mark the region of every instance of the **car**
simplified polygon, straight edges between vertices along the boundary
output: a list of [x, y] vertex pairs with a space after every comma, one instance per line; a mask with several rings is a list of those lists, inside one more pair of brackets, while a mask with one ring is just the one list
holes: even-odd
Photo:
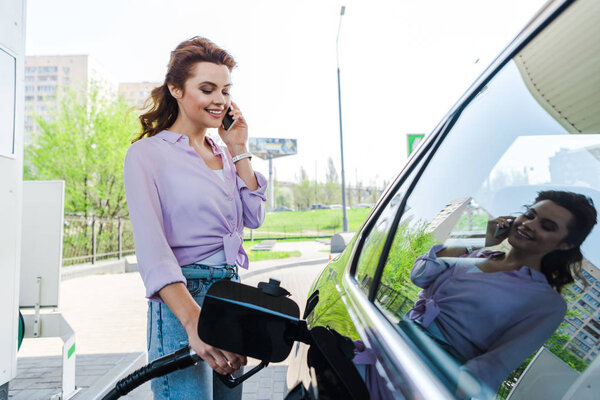
[[[567, 399], [600, 398], [600, 382], [593, 377], [600, 372], [600, 239], [600, 229], [596, 226], [583, 244], [582, 273], [590, 285], [576, 281], [561, 292], [570, 310], [542, 348], [526, 331], [490, 332], [496, 341], [507, 340], [529, 352], [506, 365], [481, 365], [480, 369], [453, 353], [445, 332], [431, 333], [409, 317], [422, 290], [411, 281], [411, 270], [417, 258], [427, 254], [432, 245], [485, 247], [489, 221], [501, 216], [520, 215], [541, 191], [554, 190], [574, 192], [588, 197], [589, 205], [600, 205], [600, 5], [597, 0], [549, 1], [465, 93], [415, 151], [386, 190], [348, 246], [322, 270], [309, 291], [305, 314], [308, 330], [328, 329], [354, 342], [354, 353], [330, 358], [328, 363], [319, 362], [308, 343], [297, 342], [292, 349], [287, 376], [288, 398], [361, 398], [365, 393], [358, 390], [357, 371], [371, 398], [400, 399], [509, 398], [514, 399]], [[486, 303], [501, 306], [517, 295], [517, 289]], [[536, 306], [542, 314], [548, 305], [542, 302]], [[322, 350], [337, 345], [316, 344]], [[423, 306], [436, 310], [434, 301]], [[461, 326], [467, 336], [473, 328]], [[491, 354], [492, 348], [473, 355]], [[483, 378], [488, 372], [494, 379]], [[470, 305], [476, 310], [479, 302]]]
[[295, 211], [294, 209], [289, 207], [283, 206], [278, 206], [280, 207], [273, 208], [272, 211], [275, 212], [291, 211]]
[[318, 204], [312, 204], [310, 207], [311, 210], [324, 209], [329, 209], [332, 208], [328, 205]]

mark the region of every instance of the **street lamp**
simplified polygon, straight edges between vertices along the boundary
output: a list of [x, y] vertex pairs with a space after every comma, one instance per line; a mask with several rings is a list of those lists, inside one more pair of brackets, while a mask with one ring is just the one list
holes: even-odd
[[337, 71], [338, 93], [339, 118], [340, 140], [341, 162], [342, 197], [343, 213], [343, 232], [348, 232], [348, 223], [346, 205], [345, 176], [344, 164], [343, 147], [342, 115], [341, 100], [340, 77], [339, 54], [339, 38], [341, 25], [343, 16], [345, 12], [345, 6], [342, 6], [340, 12], [340, 16], [337, 35], [336, 40], [336, 51]]

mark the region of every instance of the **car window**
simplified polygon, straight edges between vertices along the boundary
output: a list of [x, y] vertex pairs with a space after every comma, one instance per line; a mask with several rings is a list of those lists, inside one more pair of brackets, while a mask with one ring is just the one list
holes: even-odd
[[367, 297], [368, 296], [380, 258], [395, 217], [399, 210], [404, 194], [407, 188], [413, 180], [416, 173], [419, 169], [417, 165], [410, 175], [393, 193], [386, 206], [376, 218], [366, 236], [362, 244], [356, 267], [356, 271], [355, 276], [359, 287]]
[[[576, 3], [523, 49], [484, 87], [464, 110], [410, 192], [389, 253], [382, 255], [386, 261], [374, 301], [401, 335], [414, 343], [454, 390], [475, 397], [483, 390], [496, 390], [501, 399], [516, 387], [534, 379], [534, 368], [550, 368], [542, 360], [544, 352], [555, 353], [555, 370], [567, 373], [584, 370], [600, 351], [600, 288], [594, 284], [600, 279], [600, 230], [596, 225], [578, 247], [573, 239], [585, 228], [574, 226], [576, 220], [589, 225], [593, 214], [600, 204], [600, 108], [598, 41], [600, 30], [591, 27], [593, 1], [581, 1]], [[358, 279], [371, 268], [394, 211], [391, 207], [385, 218], [366, 243], [359, 262]], [[584, 257], [576, 264], [571, 256], [579, 248]], [[576, 282], [572, 284], [561, 271], [566, 269]], [[539, 384], [536, 393], [555, 386]]]

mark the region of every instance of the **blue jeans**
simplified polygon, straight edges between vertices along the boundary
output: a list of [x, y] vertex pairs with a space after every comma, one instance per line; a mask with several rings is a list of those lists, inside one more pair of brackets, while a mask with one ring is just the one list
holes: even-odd
[[[154, 400], [222, 400], [240, 400], [242, 396], [242, 384], [232, 389], [227, 387], [213, 374], [213, 370], [202, 360], [197, 365], [173, 372], [165, 376], [153, 379], [151, 383], [151, 388], [154, 395]], [[148, 310], [147, 338], [148, 346], [148, 359], [151, 361], [188, 345], [188, 338], [185, 330], [177, 318], [164, 303], [148, 301]], [[187, 279], [187, 288], [190, 294], [201, 307], [208, 288], [215, 280], [201, 279]], [[232, 280], [239, 280], [236, 275]], [[207, 268], [202, 265], [197, 268]]]

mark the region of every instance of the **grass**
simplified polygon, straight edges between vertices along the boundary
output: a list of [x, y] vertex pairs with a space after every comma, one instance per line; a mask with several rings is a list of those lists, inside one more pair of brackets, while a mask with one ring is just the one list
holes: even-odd
[[288, 252], [282, 251], [248, 251], [249, 261], [253, 262], [254, 261], [258, 261], [274, 259], [282, 259], [292, 257], [297, 257], [301, 256], [301, 252], [297, 251]]
[[[263, 224], [259, 229], [253, 230], [253, 236], [255, 239], [266, 238], [277, 238], [311, 236], [332, 236], [337, 233], [342, 231], [343, 209], [326, 209], [322, 210], [290, 211], [284, 212], [268, 213]], [[365, 208], [347, 210], [348, 224], [350, 231], [357, 231], [372, 210]], [[250, 238], [250, 232], [248, 231], [244, 237]]]
[[250, 242], [244, 242], [243, 246], [247, 253], [249, 258], [249, 262], [258, 261], [276, 259], [282, 259], [292, 257], [297, 257], [301, 256], [301, 251], [253, 251], [249, 249], [257, 243]]
[[[279, 242], [296, 242], [313, 241], [317, 239], [310, 237], [293, 237], [291, 238], [279, 238], [273, 239]], [[257, 239], [256, 234], [254, 240], [251, 240], [249, 236], [245, 237], [244, 240], [245, 244], [247, 242], [252, 244], [253, 245], [258, 243], [265, 239], [261, 238], [258, 238]]]

